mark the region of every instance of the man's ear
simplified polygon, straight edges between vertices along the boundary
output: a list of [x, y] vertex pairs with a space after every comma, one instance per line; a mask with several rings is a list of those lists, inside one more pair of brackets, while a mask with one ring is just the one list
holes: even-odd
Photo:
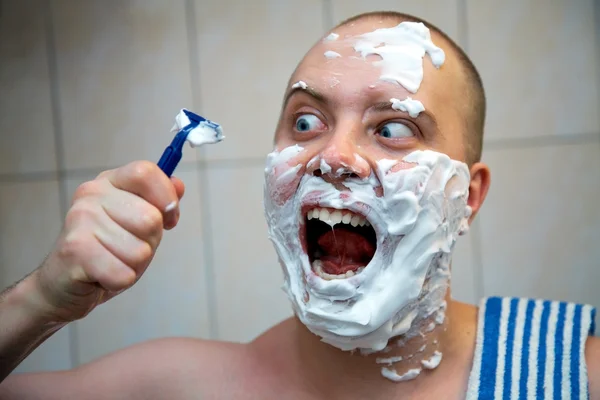
[[474, 163], [470, 169], [471, 179], [469, 189], [468, 205], [472, 208], [472, 214], [469, 220], [469, 224], [472, 222], [480, 209], [487, 195], [491, 181], [490, 172], [489, 167], [483, 163]]

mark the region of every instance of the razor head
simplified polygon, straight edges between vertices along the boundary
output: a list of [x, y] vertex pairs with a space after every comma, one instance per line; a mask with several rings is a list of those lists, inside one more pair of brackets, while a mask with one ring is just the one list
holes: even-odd
[[182, 110], [190, 121], [190, 124], [193, 124], [195, 126], [200, 124], [201, 123], [206, 126], [206, 125], [211, 128], [220, 133], [221, 137], [222, 135], [222, 129], [220, 125], [205, 118], [186, 109], [182, 109]]
[[201, 122], [206, 121], [206, 119], [205, 118], [186, 109], [181, 109], [190, 121], [192, 123], [198, 124]]

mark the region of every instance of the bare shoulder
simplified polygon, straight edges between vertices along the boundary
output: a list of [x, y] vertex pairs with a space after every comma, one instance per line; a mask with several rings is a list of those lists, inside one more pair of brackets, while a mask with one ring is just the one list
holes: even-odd
[[[215, 386], [227, 379], [227, 374], [234, 373], [244, 361], [247, 345], [209, 341], [187, 338], [169, 338], [148, 341], [114, 352], [69, 371], [13, 375], [0, 384], [0, 399], [44, 398], [49, 399], [79, 398], [94, 399], [136, 398], [153, 399], [193, 399], [215, 391]], [[222, 366], [227, 365], [227, 369]]]
[[596, 398], [600, 398], [600, 338], [596, 337], [589, 337], [586, 343], [585, 357], [587, 362], [589, 382], [590, 398], [594, 399]]

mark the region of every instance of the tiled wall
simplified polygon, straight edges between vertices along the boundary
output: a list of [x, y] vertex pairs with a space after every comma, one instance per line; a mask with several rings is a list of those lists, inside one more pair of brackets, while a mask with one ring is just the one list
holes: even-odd
[[171, 138], [168, 132], [177, 109], [185, 106], [224, 124], [228, 140], [206, 152], [187, 149], [178, 173], [188, 187], [179, 228], [167, 234], [151, 268], [137, 286], [57, 334], [22, 364], [18, 371], [59, 369], [74, 366], [141, 340], [176, 335], [246, 341], [292, 313], [280, 288], [281, 273], [267, 236], [261, 208], [263, 156], [269, 151], [285, 83], [302, 54], [333, 24], [356, 13], [376, 9], [396, 9], [428, 18], [464, 46], [482, 73], [490, 101], [484, 159], [491, 166], [493, 182], [489, 197], [470, 234], [459, 242], [453, 268], [455, 298], [470, 302], [491, 294], [545, 297], [600, 305], [600, 133], [600, 5], [592, 0], [510, 0], [502, 3], [476, 0], [305, 0], [301, 2], [289, 0], [86, 0], [0, 0], [0, 286], [5, 287], [36, 267], [51, 248], [75, 187], [104, 169], [139, 159], [157, 160]]

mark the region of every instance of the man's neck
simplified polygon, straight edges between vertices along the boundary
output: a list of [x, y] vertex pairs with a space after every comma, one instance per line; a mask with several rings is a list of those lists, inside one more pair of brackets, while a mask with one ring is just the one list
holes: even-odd
[[[295, 319], [294, 335], [298, 353], [297, 358], [306, 382], [310, 382], [315, 389], [334, 398], [377, 398], [387, 396], [397, 396], [400, 390], [408, 398], [425, 393], [434, 387], [441, 387], [449, 377], [457, 377], [457, 372], [462, 372], [461, 376], [468, 376], [473, 353], [476, 323], [476, 313], [473, 307], [454, 302], [449, 299], [445, 321], [432, 330], [410, 339], [397, 338], [391, 339], [385, 351], [369, 354], [358, 352], [345, 352], [324, 343], [307, 329], [299, 320]], [[383, 376], [382, 368], [386, 368], [391, 376], [402, 381], [397, 383]], [[442, 360], [439, 365], [431, 369], [439, 355], [435, 352], [441, 353]], [[466, 387], [466, 381], [459, 384]], [[410, 375], [416, 375], [412, 380]]]

